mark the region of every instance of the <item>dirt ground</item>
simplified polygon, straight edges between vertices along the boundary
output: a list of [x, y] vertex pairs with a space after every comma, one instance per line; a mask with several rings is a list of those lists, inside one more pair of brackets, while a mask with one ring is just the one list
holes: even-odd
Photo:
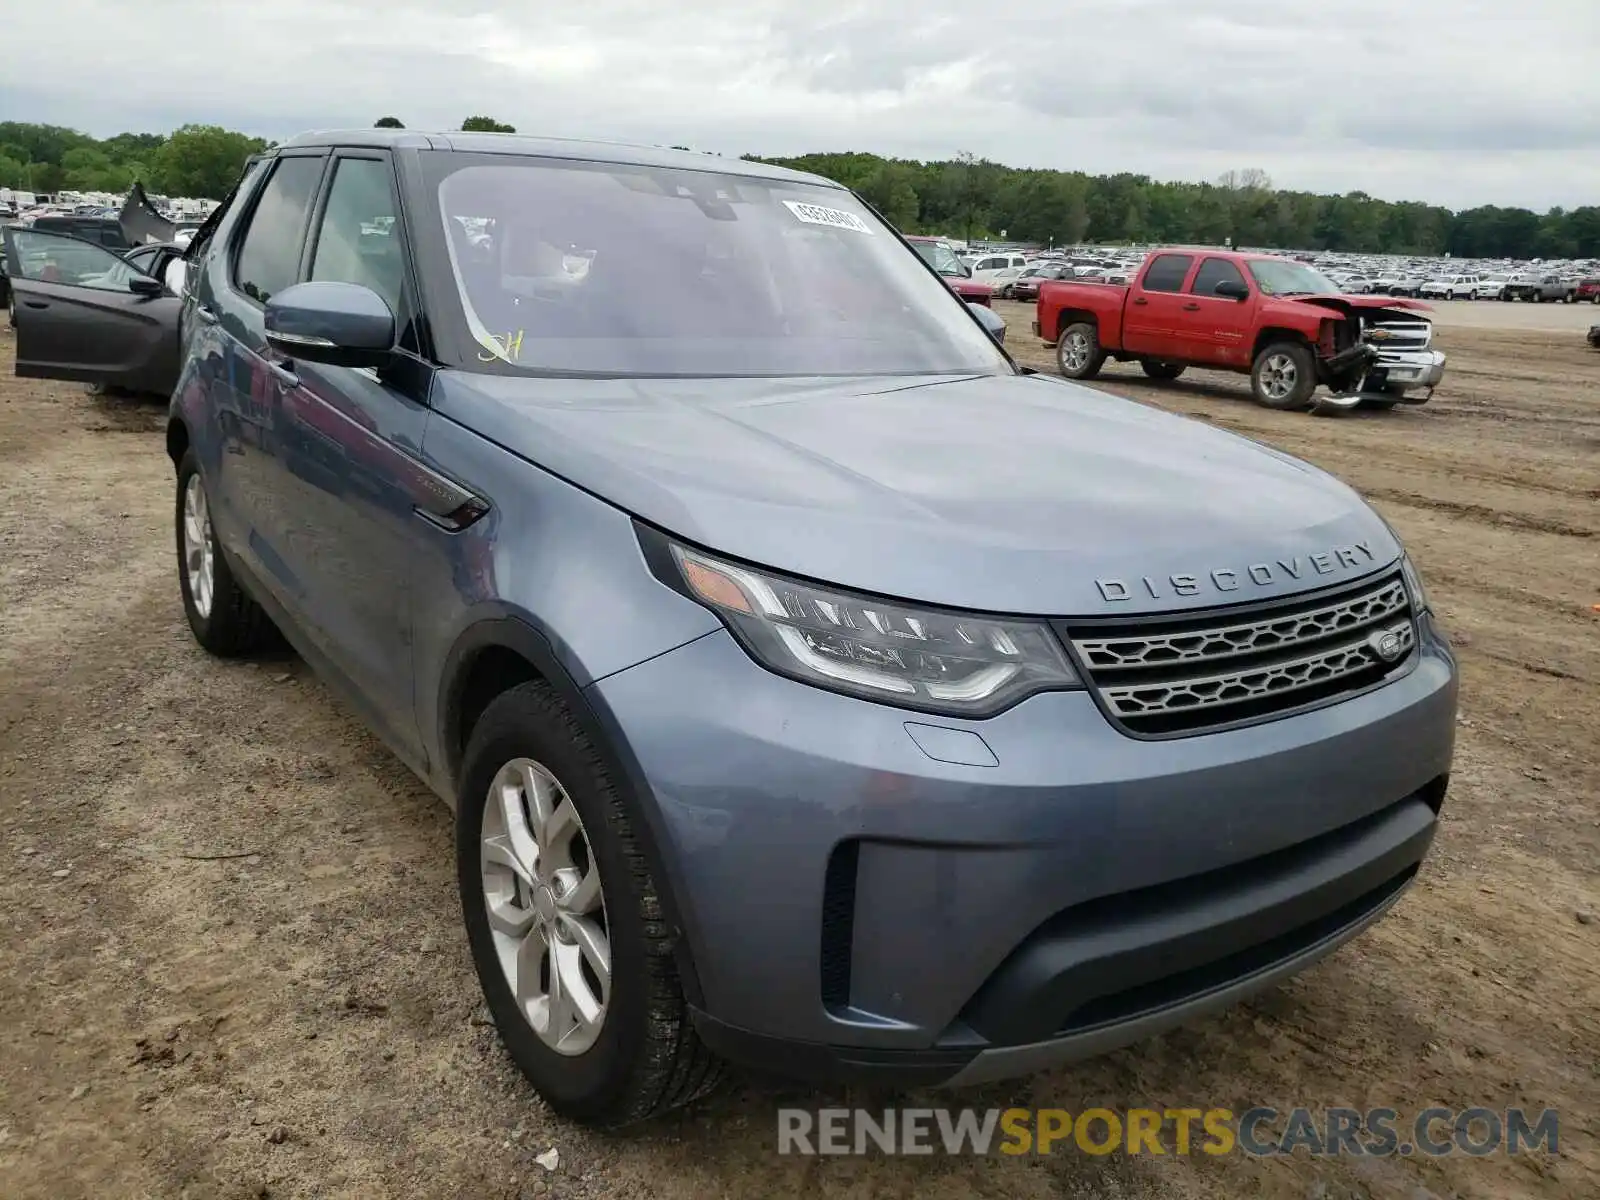
[[[1384, 922], [1321, 966], [1243, 1007], [1090, 1064], [950, 1098], [920, 1093], [913, 1102], [1059, 1106], [1392, 1106], [1409, 1117], [1427, 1106], [1560, 1109], [1562, 1155], [1337, 1160], [1057, 1155], [1041, 1159], [801, 1159], [776, 1155], [776, 1107], [891, 1101], [741, 1080], [710, 1102], [626, 1136], [597, 1137], [553, 1119], [508, 1064], [479, 1005], [451, 881], [448, 813], [290, 657], [247, 665], [211, 661], [193, 643], [181, 617], [171, 544], [172, 474], [161, 447], [162, 410], [11, 377], [12, 336], [0, 329], [0, 974], [0, 1197], [439, 1197], [616, 1196], [687, 1200], [760, 1196], [1313, 1198], [1592, 1197], [1600, 1193], [1600, 680], [1600, 384], [1600, 354], [1582, 344], [1584, 308], [1451, 305], [1440, 339], [1453, 358], [1442, 391], [1426, 408], [1329, 420], [1257, 409], [1238, 377], [1195, 375], [1158, 387], [1129, 367], [1111, 367], [1099, 386], [1245, 433], [1321, 464], [1361, 488], [1405, 536], [1459, 647], [1464, 683], [1457, 766], [1440, 837], [1419, 883]], [[1014, 350], [1041, 368], [1052, 360], [1027, 337], [1029, 310], [1005, 305]], [[558, 1147], [554, 1172], [534, 1160]]]

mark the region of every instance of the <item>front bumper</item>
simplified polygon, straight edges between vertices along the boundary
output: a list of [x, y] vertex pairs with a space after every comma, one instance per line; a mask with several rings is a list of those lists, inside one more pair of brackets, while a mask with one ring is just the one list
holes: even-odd
[[1447, 357], [1440, 351], [1425, 350], [1421, 351], [1380, 351], [1355, 391], [1322, 393], [1313, 398], [1313, 412], [1333, 415], [1357, 408], [1365, 400], [1419, 405], [1427, 402], [1443, 376]]
[[1411, 880], [1430, 842], [1453, 750], [1455, 663], [1428, 617], [1407, 672], [1387, 685], [1323, 709], [1226, 732], [1150, 743], [1117, 733], [1085, 692], [1043, 693], [986, 722], [931, 717], [824, 692], [759, 669], [723, 631], [591, 685], [596, 711], [636, 772], [698, 982], [694, 1019], [708, 1044], [726, 1056], [800, 1077], [906, 1083], [975, 1082], [1102, 1052], [1226, 1003], [1305, 966], [1375, 921]]
[[1446, 363], [1446, 354], [1434, 350], [1412, 351], [1380, 351], [1374, 370], [1383, 370], [1386, 382], [1390, 387], [1419, 388], [1433, 389], [1442, 379]]

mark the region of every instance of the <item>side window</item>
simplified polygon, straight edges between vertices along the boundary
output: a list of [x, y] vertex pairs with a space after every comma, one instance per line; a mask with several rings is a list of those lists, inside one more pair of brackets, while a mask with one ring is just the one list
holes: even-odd
[[1144, 278], [1142, 289], [1153, 292], [1180, 292], [1194, 256], [1178, 254], [1161, 254], [1153, 258]]
[[404, 264], [391, 165], [386, 160], [345, 158], [338, 160], [316, 241], [310, 279], [362, 284], [381, 296], [402, 322]]
[[325, 161], [322, 157], [287, 157], [279, 160], [249, 221], [235, 261], [234, 285], [249, 298], [263, 305], [276, 292], [296, 281], [303, 232]]
[[129, 280], [140, 272], [113, 252], [84, 240], [64, 235], [17, 227], [11, 234], [22, 279], [46, 283], [54, 283], [108, 291], [127, 292]]
[[1243, 276], [1235, 264], [1225, 259], [1207, 258], [1201, 264], [1190, 290], [1191, 294], [1209, 296], [1215, 295], [1217, 284], [1225, 282], [1245, 283]]

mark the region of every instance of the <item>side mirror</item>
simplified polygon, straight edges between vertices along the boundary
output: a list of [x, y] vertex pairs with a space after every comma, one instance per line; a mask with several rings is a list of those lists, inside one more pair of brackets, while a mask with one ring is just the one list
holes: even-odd
[[1003, 345], [1005, 340], [1006, 324], [1003, 318], [989, 307], [968, 301], [968, 307], [997, 343]]
[[386, 302], [371, 289], [357, 284], [325, 281], [295, 284], [273, 295], [265, 306], [264, 323], [267, 343], [289, 358], [348, 367], [379, 367], [389, 360], [395, 341], [395, 317]]
[[1220, 297], [1241, 301], [1249, 300], [1250, 291], [1247, 285], [1239, 281], [1233, 280], [1223, 280], [1215, 285], [1213, 294]]
[[140, 275], [135, 275], [128, 279], [127, 287], [129, 292], [142, 297], [156, 297], [162, 295], [165, 290], [163, 282], [150, 276]]

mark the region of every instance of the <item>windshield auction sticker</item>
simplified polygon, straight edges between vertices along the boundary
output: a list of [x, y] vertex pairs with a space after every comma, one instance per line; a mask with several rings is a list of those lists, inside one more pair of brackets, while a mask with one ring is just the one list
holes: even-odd
[[811, 224], [850, 230], [861, 233], [871, 235], [872, 229], [860, 218], [851, 212], [805, 203], [787, 200], [782, 202], [800, 221]]

